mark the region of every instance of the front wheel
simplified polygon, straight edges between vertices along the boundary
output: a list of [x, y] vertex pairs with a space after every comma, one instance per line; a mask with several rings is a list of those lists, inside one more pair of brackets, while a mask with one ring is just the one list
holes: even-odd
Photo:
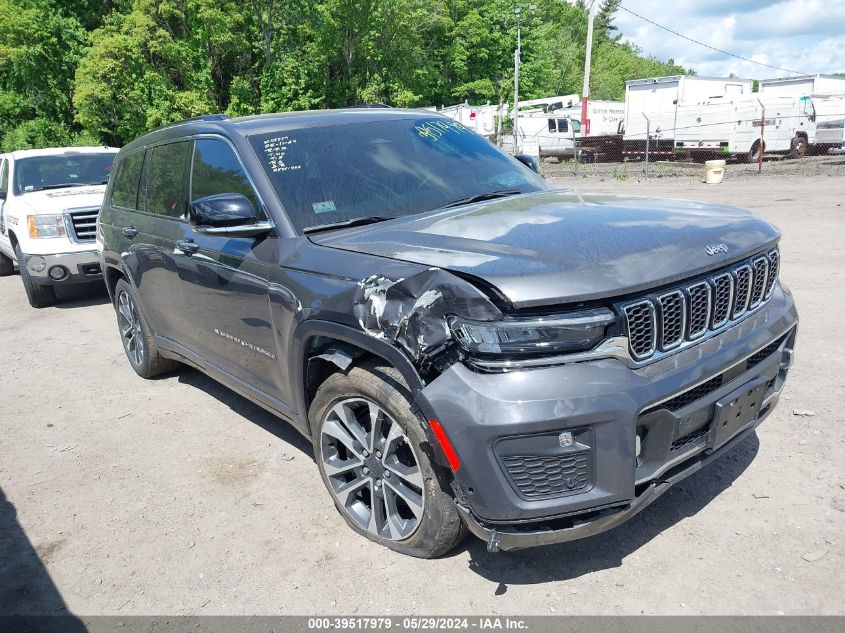
[[434, 558], [451, 550], [463, 537], [465, 532], [452, 497], [441, 488], [428, 452], [423, 448], [428, 446], [421, 422], [412, 411], [407, 390], [397, 372], [390, 367], [373, 366], [353, 367], [347, 374], [337, 373], [329, 377], [318, 390], [309, 411], [316, 460], [323, 480], [339, 512], [352, 529], [371, 540], [401, 553], [423, 558]]
[[791, 141], [791, 145], [789, 157], [794, 159], [798, 159], [806, 156], [808, 149], [808, 144], [806, 139], [802, 136], [795, 136]]
[[18, 244], [14, 248], [16, 257], [18, 261], [21, 279], [30, 305], [34, 308], [43, 308], [55, 305], [57, 299], [55, 289], [51, 284], [42, 285], [35, 283], [29, 274], [24, 256]]

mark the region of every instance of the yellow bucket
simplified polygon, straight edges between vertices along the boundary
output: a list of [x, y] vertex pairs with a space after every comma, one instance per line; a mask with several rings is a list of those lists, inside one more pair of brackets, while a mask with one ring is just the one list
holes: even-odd
[[705, 162], [705, 183], [710, 184], [717, 184], [721, 182], [724, 176], [726, 161], [724, 160], [710, 160]]

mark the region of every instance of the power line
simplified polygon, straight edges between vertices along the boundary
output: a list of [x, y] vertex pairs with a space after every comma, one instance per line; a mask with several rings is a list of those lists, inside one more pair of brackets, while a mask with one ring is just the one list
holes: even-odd
[[684, 39], [704, 47], [723, 54], [732, 57], [748, 62], [776, 70], [784, 71], [795, 74], [809, 74], [793, 70], [771, 65], [738, 55], [728, 52], [705, 43], [689, 37], [662, 25], [631, 10], [620, 4], [619, 8], [657, 27]]

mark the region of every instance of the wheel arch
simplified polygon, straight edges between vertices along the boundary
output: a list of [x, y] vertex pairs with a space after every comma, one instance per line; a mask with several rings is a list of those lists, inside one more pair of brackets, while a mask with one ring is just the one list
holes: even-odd
[[108, 264], [103, 270], [104, 280], [110, 298], [113, 304], [114, 302], [114, 293], [117, 282], [121, 279], [127, 279], [126, 275], [123, 271], [116, 267]]
[[[366, 358], [376, 357], [396, 369], [401, 375], [413, 394], [422, 389], [425, 385], [416, 368], [402, 351], [386, 342], [348, 326], [321, 320], [307, 320], [300, 324], [294, 332], [291, 361], [291, 376], [294, 396], [297, 400], [297, 409], [302, 412], [303, 418], [307, 420], [308, 410], [315, 392], [329, 375], [337, 371], [345, 371], [354, 364]], [[322, 356], [329, 350], [334, 351], [334, 355]]]

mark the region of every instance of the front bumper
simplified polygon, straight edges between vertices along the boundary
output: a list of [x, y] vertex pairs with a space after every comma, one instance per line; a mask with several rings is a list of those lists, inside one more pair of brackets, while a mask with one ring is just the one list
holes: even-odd
[[[103, 277], [98, 250], [50, 254], [24, 254], [25, 264], [30, 277], [35, 283], [43, 285], [63, 285], [96, 281], [102, 281]], [[61, 267], [66, 275], [60, 279], [55, 279], [48, 273], [55, 267]]]
[[[439, 420], [462, 462], [451, 483], [462, 515], [470, 530], [496, 548], [514, 549], [581, 538], [615, 527], [642, 510], [676, 482], [692, 473], [753, 431], [775, 406], [793, 357], [797, 315], [791, 295], [779, 284], [767, 304], [754, 314], [709, 339], [637, 369], [612, 358], [509, 373], [479, 373], [459, 363], [450, 367], [419, 394], [418, 404], [427, 417]], [[731, 436], [714, 440], [717, 405], [745, 385], [758, 385], [763, 399], [755, 403], [757, 413]], [[566, 447], [560, 433], [572, 432]]]

